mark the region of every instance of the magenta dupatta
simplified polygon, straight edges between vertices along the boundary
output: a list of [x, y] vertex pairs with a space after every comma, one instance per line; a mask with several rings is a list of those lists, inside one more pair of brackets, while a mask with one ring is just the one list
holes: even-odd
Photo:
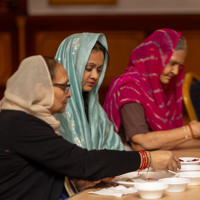
[[120, 110], [123, 105], [132, 102], [136, 102], [141, 104], [144, 108], [146, 120], [152, 131], [163, 130], [167, 130], [182, 126], [183, 125], [182, 112], [182, 89], [184, 74], [184, 67], [182, 66], [178, 75], [173, 77], [164, 90], [160, 80], [160, 76], [164, 68], [168, 62], [177, 44], [179, 36], [183, 34], [170, 29], [161, 29], [157, 30], [144, 40], [132, 53], [130, 57], [129, 64], [124, 74], [113, 79], [110, 85], [110, 87], [105, 100], [104, 108], [109, 118], [114, 125], [115, 132], [118, 132], [121, 123]]

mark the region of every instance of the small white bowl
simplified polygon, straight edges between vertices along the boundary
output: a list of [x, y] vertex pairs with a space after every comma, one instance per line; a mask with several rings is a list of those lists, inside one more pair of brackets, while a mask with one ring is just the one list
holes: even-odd
[[188, 178], [192, 181], [191, 182], [187, 184], [190, 185], [200, 185], [200, 172], [198, 171], [192, 171], [188, 172], [180, 172], [176, 174], [179, 174], [180, 179], [181, 177], [184, 178]]
[[162, 178], [164, 179], [160, 179], [159, 182], [163, 183], [168, 184], [169, 187], [165, 190], [168, 192], [181, 192], [185, 191], [186, 188], [188, 183], [192, 181], [191, 180], [187, 178]]
[[164, 183], [154, 182], [147, 182], [145, 183], [138, 183], [134, 186], [138, 191], [141, 198], [146, 199], [158, 199], [162, 197], [164, 192], [164, 190], [165, 190], [169, 187], [168, 185]]
[[179, 158], [181, 165], [198, 165], [200, 162], [200, 158], [196, 157], [181, 157]]
[[200, 171], [200, 165], [181, 165], [181, 169], [177, 170], [180, 172], [189, 171]]

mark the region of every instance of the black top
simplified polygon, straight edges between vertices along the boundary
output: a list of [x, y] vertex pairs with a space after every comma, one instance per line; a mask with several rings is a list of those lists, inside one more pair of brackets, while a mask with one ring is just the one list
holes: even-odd
[[0, 200], [58, 200], [61, 194], [63, 188], [64, 176], [72, 178], [94, 180], [98, 180], [104, 177], [111, 177], [131, 171], [138, 170], [140, 163], [140, 157], [138, 152], [132, 152], [105, 150], [95, 151], [97, 150], [88, 151], [68, 142], [60, 136], [56, 135], [53, 129], [45, 122], [35, 117], [20, 111], [14, 111], [2, 110], [0, 113]]

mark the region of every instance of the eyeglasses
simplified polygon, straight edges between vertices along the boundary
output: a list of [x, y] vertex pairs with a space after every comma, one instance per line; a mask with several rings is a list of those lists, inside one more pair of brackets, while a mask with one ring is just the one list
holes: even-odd
[[61, 88], [64, 92], [68, 93], [69, 92], [70, 84], [65, 84], [53, 83], [53, 86], [57, 86]]

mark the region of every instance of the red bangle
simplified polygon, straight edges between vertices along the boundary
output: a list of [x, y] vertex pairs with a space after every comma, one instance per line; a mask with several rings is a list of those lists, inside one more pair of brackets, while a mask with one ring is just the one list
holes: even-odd
[[141, 151], [137, 151], [140, 153], [141, 157], [141, 164], [139, 170], [139, 171], [147, 168], [148, 166], [149, 168], [150, 162], [150, 158], [147, 152], [148, 151], [143, 150], [139, 150]]
[[191, 126], [187, 121], [186, 124], [187, 124], [189, 128], [193, 139], [195, 139], [195, 136]]

